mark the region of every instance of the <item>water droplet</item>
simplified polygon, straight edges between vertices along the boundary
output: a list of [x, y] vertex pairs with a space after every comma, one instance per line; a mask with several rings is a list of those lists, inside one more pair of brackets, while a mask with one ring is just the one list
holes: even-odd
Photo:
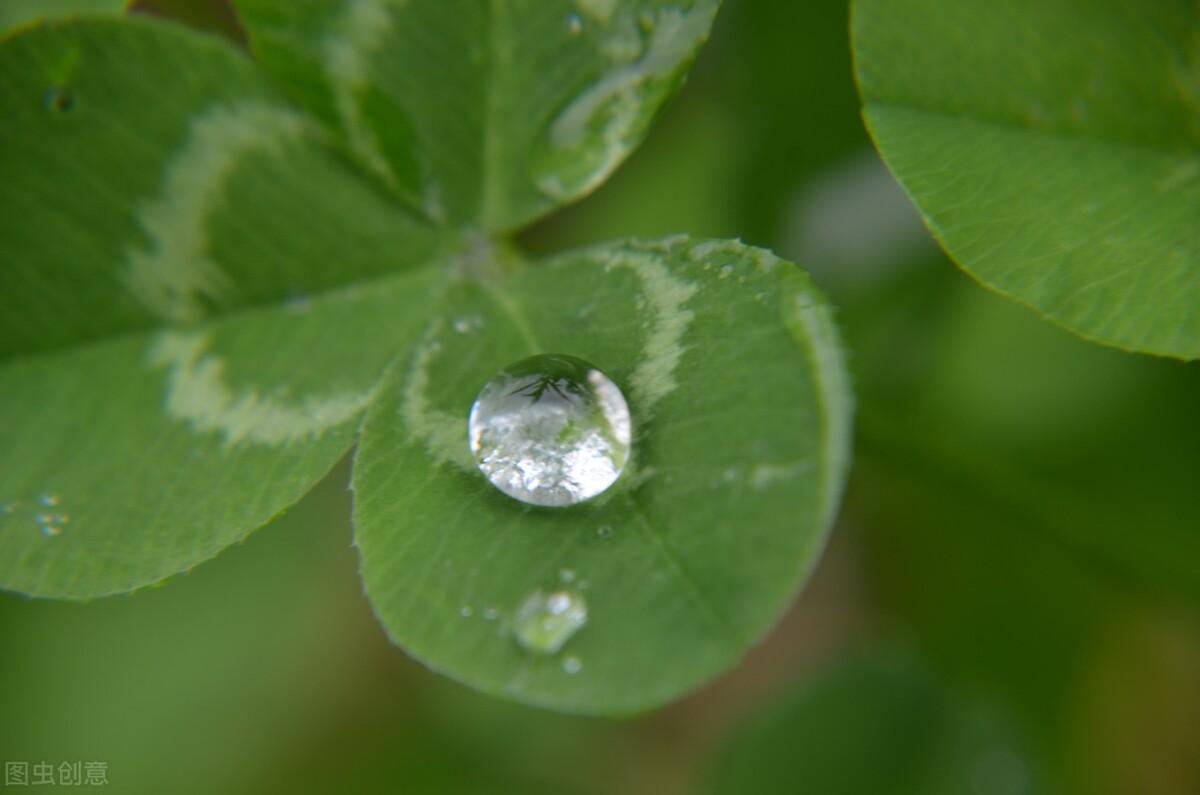
[[587, 623], [587, 608], [583, 597], [571, 591], [563, 590], [547, 593], [539, 589], [523, 603], [516, 614], [515, 629], [517, 639], [523, 647], [532, 651], [549, 654], [559, 651], [571, 636]]
[[566, 568], [560, 570], [559, 576], [563, 583], [572, 583], [576, 578], [576, 574], [574, 570]]
[[36, 527], [43, 535], [49, 537], [55, 537], [61, 534], [65, 525], [70, 521], [69, 515], [61, 514], [40, 513], [35, 516]]
[[562, 664], [563, 670], [567, 673], [573, 675], [579, 673], [582, 669], [582, 662], [578, 657], [568, 656], [563, 659]]
[[611, 538], [613, 534], [613, 529], [609, 526], [602, 526], [597, 529], [597, 535], [602, 538]]
[[732, 274], [734, 269], [732, 265], [726, 264], [720, 268], [719, 275], [719, 279], [726, 279]]
[[572, 13], [567, 16], [567, 26], [569, 34], [576, 36], [582, 32], [583, 28], [583, 21], [579, 14]]
[[46, 110], [58, 113], [65, 113], [69, 112], [74, 108], [75, 100], [73, 93], [66, 89], [61, 87], [54, 86], [47, 89], [43, 95], [43, 105]]
[[466, 334], [483, 328], [483, 319], [478, 315], [457, 318], [453, 323], [453, 327], [456, 333]]
[[38, 496], [37, 500], [42, 506], [52, 507], [58, 505], [61, 500], [57, 494], [45, 493]]
[[485, 610], [483, 615], [484, 619], [488, 621], [493, 621], [497, 619], [499, 615], [498, 609], [490, 607]]
[[9, 515], [13, 513], [16, 508], [14, 504], [8, 503], [0, 504], [0, 515]]
[[473, 614], [473, 610], [471, 606], [465, 605], [459, 611], [461, 616], [465, 618], [470, 618]]
[[602, 371], [577, 358], [558, 354], [537, 356], [515, 363], [495, 376], [478, 395], [469, 415], [469, 442], [479, 468], [493, 485], [513, 498], [533, 505], [561, 507], [576, 504], [606, 491], [618, 479], [628, 459], [631, 439], [631, 421], [628, 406], [619, 388]]

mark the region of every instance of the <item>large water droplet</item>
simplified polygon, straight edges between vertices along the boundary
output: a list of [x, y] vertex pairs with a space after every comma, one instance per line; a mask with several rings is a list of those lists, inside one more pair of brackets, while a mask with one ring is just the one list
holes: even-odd
[[587, 622], [587, 610], [586, 603], [582, 596], [569, 590], [562, 590], [548, 593], [538, 590], [523, 603], [517, 612], [515, 622], [515, 634], [521, 645], [532, 651], [548, 654], [556, 653]]
[[569, 506], [596, 496], [610, 487], [620, 475], [628, 461], [631, 438], [631, 421], [628, 406], [618, 386], [601, 371], [581, 359], [564, 355], [540, 355], [517, 362], [494, 377], [481, 391], [470, 411], [468, 440], [480, 469], [497, 488], [519, 501], [542, 506]]

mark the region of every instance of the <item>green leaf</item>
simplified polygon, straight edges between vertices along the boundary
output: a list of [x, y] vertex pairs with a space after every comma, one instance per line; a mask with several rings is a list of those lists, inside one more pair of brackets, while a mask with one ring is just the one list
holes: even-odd
[[975, 278], [1086, 338], [1131, 350], [1191, 359], [1200, 357], [1200, 53], [1200, 7], [1190, 0], [1134, 4], [1113, 0], [1022, 0], [1015, 2], [912, 0], [857, 0], [853, 37], [865, 116], [880, 151], [951, 255]]
[[[734, 664], [778, 617], [820, 552], [846, 469], [851, 405], [830, 312], [802, 272], [766, 253], [731, 242], [694, 243], [677, 238], [655, 243], [629, 242], [566, 255], [518, 274], [503, 285], [458, 285], [445, 294], [440, 319], [431, 323], [419, 348], [396, 368], [364, 423], [354, 473], [356, 537], [367, 594], [394, 641], [433, 668], [481, 690], [563, 710], [620, 714], [661, 704]], [[539, 352], [576, 355], [609, 373], [629, 400], [634, 426], [633, 461], [611, 491], [592, 502], [561, 509], [535, 509], [502, 495], [476, 470], [467, 443], [467, 414], [480, 388], [502, 367]], [[557, 656], [524, 651], [512, 635], [512, 619], [531, 594], [567, 587], [586, 599], [588, 620]]]
[[1022, 793], [1042, 791], [1031, 785], [1029, 765], [1018, 752], [1019, 739], [998, 713], [948, 688], [907, 653], [890, 648], [845, 661], [799, 689], [763, 707], [733, 733], [721, 750], [708, 792], [718, 793], [784, 793], [811, 792], [823, 795], [958, 795], [968, 792]]
[[[386, 200], [326, 149], [313, 122], [280, 102], [243, 54], [219, 40], [160, 23], [128, 19], [49, 24], [5, 40], [0, 48], [0, 295], [0, 562], [0, 587], [40, 596], [83, 598], [129, 590], [190, 568], [270, 519], [311, 487], [351, 446], [355, 423], [386, 364], [420, 332], [436, 271], [414, 270], [443, 248], [438, 235]], [[400, 274], [317, 296], [311, 294], [389, 271]]]
[[340, 3], [306, 0], [237, 0], [255, 57], [302, 103], [336, 130], [348, 152], [382, 183], [433, 218], [454, 225], [472, 225], [491, 230], [511, 230], [596, 188], [639, 143], [658, 109], [682, 81], [688, 65], [706, 37], [719, 0], [496, 0], [447, 3], [442, 0], [350, 0]]
[[3, 0], [0, 4], [0, 33], [41, 21], [80, 14], [120, 13], [130, 4], [130, 0]]

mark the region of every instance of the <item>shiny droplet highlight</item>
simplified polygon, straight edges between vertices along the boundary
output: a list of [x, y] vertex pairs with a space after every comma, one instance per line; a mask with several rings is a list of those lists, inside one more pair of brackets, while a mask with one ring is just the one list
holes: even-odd
[[574, 505], [599, 495], [615, 483], [629, 459], [632, 430], [628, 405], [618, 386], [598, 368], [571, 355], [538, 355], [518, 362], [496, 375], [479, 394], [469, 414], [469, 443], [479, 468], [494, 486], [512, 498], [534, 505], [556, 507]]

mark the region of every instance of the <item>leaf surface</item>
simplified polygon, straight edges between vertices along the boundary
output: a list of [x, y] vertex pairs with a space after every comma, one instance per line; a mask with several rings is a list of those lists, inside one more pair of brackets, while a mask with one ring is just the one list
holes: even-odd
[[[365, 421], [354, 470], [356, 536], [367, 594], [394, 641], [431, 667], [485, 691], [574, 712], [623, 713], [658, 705], [730, 666], [772, 625], [818, 557], [842, 485], [849, 438], [850, 399], [830, 312], [801, 270], [766, 253], [731, 242], [699, 243], [677, 238], [658, 242], [629, 242], [565, 255], [513, 277], [504, 287], [459, 286], [446, 294], [443, 311], [413, 355], [396, 369]], [[479, 390], [499, 369], [535, 353], [565, 353], [582, 358], [608, 373], [627, 396], [634, 420], [633, 461], [609, 493], [570, 508], [536, 509], [503, 495], [477, 471], [467, 444], [467, 414]], [[514, 616], [531, 593], [573, 590], [587, 603], [588, 621], [556, 656], [525, 652], [513, 637]]]
[[934, 233], [962, 267], [980, 281], [1086, 338], [1129, 350], [1193, 359], [1200, 357], [1200, 32], [1200, 7], [1192, 0], [1131, 4], [1115, 0], [1022, 0], [1012, 3], [857, 0], [853, 34], [865, 119], [885, 160], [917, 204]]
[[[0, 587], [40, 596], [84, 598], [126, 591], [192, 567], [270, 519], [304, 493], [349, 449], [359, 416], [386, 365], [424, 327], [426, 297], [440, 274], [419, 268], [443, 249], [440, 235], [376, 191], [324, 145], [319, 126], [281, 100], [241, 53], [219, 40], [153, 21], [91, 19], [32, 28], [0, 45], [0, 299], [0, 556]], [[178, 76], [166, 89], [162, 73]]]
[[237, 0], [256, 57], [292, 95], [336, 130], [346, 150], [384, 185], [435, 220], [498, 231], [511, 230], [598, 187], [640, 142], [658, 109], [676, 89], [709, 30], [719, 0], [579, 0], [351, 0], [334, 4], [317, 0]]

